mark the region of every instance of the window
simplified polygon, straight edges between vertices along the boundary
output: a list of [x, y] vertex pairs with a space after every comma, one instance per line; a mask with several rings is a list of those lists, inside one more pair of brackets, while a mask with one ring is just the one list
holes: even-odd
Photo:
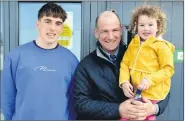
[[[68, 13], [68, 18], [65, 22], [64, 24], [66, 29], [65, 32], [66, 33], [61, 34], [61, 35], [58, 40], [59, 40], [59, 43], [67, 48], [73, 52], [80, 61], [81, 47], [81, 3], [56, 3], [62, 6], [64, 10]], [[37, 16], [38, 10], [46, 3], [44, 2], [19, 2], [19, 45], [35, 40], [37, 37], [38, 32], [36, 26]]]

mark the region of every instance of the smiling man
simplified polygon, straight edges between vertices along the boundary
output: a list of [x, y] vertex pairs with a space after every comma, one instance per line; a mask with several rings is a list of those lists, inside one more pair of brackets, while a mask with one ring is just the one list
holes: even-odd
[[57, 43], [57, 39], [59, 35], [63, 29], [63, 24], [66, 19], [66, 12], [59, 5], [52, 3], [47, 3], [39, 10], [38, 15], [38, 20], [36, 24], [38, 31], [38, 36], [36, 40], [20, 46], [15, 49], [9, 53], [5, 59], [2, 75], [1, 90], [1, 105], [3, 114], [6, 120], [71, 120], [75, 119], [75, 114], [73, 108], [72, 102], [73, 82], [73, 75], [78, 62], [77, 58], [68, 50], [61, 46]]

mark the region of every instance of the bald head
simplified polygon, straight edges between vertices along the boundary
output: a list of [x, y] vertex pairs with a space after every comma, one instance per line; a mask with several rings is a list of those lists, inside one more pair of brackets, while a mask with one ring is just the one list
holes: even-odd
[[96, 19], [96, 26], [97, 28], [100, 22], [98, 21], [103, 21], [109, 19], [113, 19], [119, 23], [120, 24], [121, 24], [120, 21], [119, 17], [115, 12], [111, 11], [105, 11], [101, 13]]

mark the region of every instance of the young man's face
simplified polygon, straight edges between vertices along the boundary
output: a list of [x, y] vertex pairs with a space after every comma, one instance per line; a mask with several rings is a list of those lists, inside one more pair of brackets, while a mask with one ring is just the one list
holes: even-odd
[[149, 17], [145, 15], [141, 15], [140, 17], [139, 15], [138, 22], [138, 27], [137, 25], [138, 30], [138, 34], [141, 38], [141, 39], [145, 41], [146, 40], [147, 40], [150, 35], [156, 36], [157, 30], [158, 32], [157, 25], [157, 20], [153, 18]]
[[61, 18], [47, 17], [45, 16], [41, 18], [37, 21], [37, 26], [39, 33], [38, 39], [41, 41], [43, 42], [41, 43], [50, 44], [57, 43], [57, 39], [58, 39], [60, 33], [62, 32], [63, 28], [63, 22]]
[[116, 16], [112, 16], [110, 17], [104, 17], [100, 18], [98, 22], [98, 26], [95, 30], [95, 35], [100, 43], [103, 49], [110, 53], [111, 54], [113, 54], [116, 48], [118, 47], [121, 40], [122, 30], [122, 28], [118, 19]]

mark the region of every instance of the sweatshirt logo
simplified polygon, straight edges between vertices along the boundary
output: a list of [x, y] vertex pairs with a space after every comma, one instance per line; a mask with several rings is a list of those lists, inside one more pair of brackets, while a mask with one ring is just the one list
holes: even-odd
[[33, 69], [36, 71], [36, 70], [45, 71], [57, 71], [53, 69], [48, 69], [50, 68], [43, 66], [39, 66]]

